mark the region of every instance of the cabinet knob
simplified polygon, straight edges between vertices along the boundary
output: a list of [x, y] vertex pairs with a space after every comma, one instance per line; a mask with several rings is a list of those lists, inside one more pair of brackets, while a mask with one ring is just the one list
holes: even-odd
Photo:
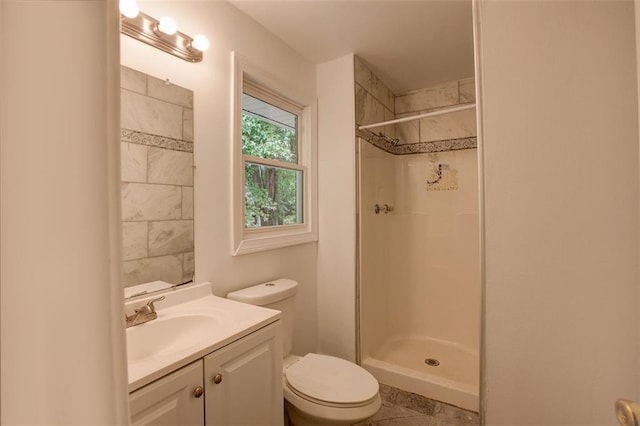
[[203, 394], [204, 392], [202, 387], [201, 386], [197, 386], [199, 387], [194, 388], [193, 392], [193, 396], [196, 398], [200, 398]]
[[221, 383], [223, 378], [222, 374], [216, 374], [212, 379], [213, 383], [217, 384]]

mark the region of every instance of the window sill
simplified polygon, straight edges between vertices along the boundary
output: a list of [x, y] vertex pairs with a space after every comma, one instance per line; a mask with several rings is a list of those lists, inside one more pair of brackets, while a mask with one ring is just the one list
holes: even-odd
[[309, 231], [300, 231], [294, 232], [283, 230], [276, 230], [264, 232], [248, 233], [233, 250], [233, 256], [246, 254], [298, 245], [318, 241], [317, 233]]

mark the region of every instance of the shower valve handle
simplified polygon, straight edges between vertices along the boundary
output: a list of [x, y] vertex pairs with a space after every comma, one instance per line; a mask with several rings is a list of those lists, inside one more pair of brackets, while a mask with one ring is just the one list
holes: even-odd
[[394, 211], [394, 207], [387, 204], [383, 204], [381, 207], [379, 204], [375, 204], [374, 206], [374, 210], [375, 214], [380, 214], [378, 213], [382, 212], [386, 214], [390, 212]]

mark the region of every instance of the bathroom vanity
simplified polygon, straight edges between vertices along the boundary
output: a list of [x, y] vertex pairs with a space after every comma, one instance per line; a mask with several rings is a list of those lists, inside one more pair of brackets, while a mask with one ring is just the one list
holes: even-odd
[[[282, 337], [280, 312], [230, 301], [211, 295], [210, 284], [204, 283], [165, 293], [165, 301], [155, 303], [158, 314], [158, 319], [127, 329], [131, 424], [136, 425], [170, 424], [199, 425], [260, 424], [283, 425], [282, 362]], [[125, 309], [129, 311], [153, 297], [127, 302]]]

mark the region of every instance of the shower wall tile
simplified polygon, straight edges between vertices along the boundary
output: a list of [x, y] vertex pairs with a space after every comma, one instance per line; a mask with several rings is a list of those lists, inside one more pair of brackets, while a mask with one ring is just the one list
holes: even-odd
[[125, 285], [133, 285], [155, 280], [159, 280], [177, 283], [184, 282], [184, 277], [193, 275], [193, 114], [193, 92], [175, 85], [166, 85], [164, 81], [122, 66], [121, 114], [122, 122], [121, 177], [122, 181], [123, 249]]
[[182, 282], [183, 275], [182, 264], [182, 254], [178, 255], [172, 255], [127, 261], [123, 262], [123, 279], [125, 287], [148, 282], [159, 280], [175, 284]]
[[454, 81], [423, 89], [413, 91], [395, 96], [395, 114], [401, 114], [411, 112], [418, 112], [431, 109], [458, 104], [459, 100], [458, 81]]
[[161, 148], [149, 147], [148, 158], [148, 183], [156, 183], [176, 185], [184, 185], [193, 186], [193, 154], [187, 152], [177, 151]]
[[459, 103], [466, 103], [475, 102], [475, 78], [469, 78], [467, 79], [459, 80]]
[[[394, 124], [389, 124], [384, 126], [383, 133], [387, 136], [391, 138], [396, 138], [396, 125]], [[384, 121], [390, 121], [396, 119], [395, 114], [391, 111], [385, 108], [384, 111]]]
[[123, 182], [121, 186], [122, 210], [122, 217], [124, 221], [157, 220], [161, 220], [180, 219], [182, 214], [181, 204], [182, 196], [181, 188], [177, 186], [147, 184], [137, 183], [129, 183]]
[[388, 252], [386, 263], [387, 267], [393, 265], [389, 275], [390, 279], [387, 302], [389, 306], [389, 312], [393, 313], [388, 319], [390, 333], [396, 336], [403, 333], [411, 325], [412, 317], [412, 306], [418, 303], [419, 294], [412, 294], [413, 282], [422, 282], [424, 263], [424, 227], [421, 223], [421, 217], [416, 214], [394, 212], [388, 219], [390, 227], [389, 238], [387, 242]]
[[479, 347], [479, 336], [475, 327], [480, 316], [480, 306], [478, 302], [481, 296], [479, 281], [480, 273], [480, 253], [478, 244], [469, 244], [469, 241], [478, 241], [479, 229], [479, 216], [475, 213], [456, 216], [456, 232], [453, 239], [454, 248], [456, 255], [452, 262], [452, 269], [455, 281], [458, 285], [457, 292], [462, 296], [458, 298], [459, 308], [465, 311], [465, 316], [460, 318], [456, 332], [462, 343], [475, 348]]
[[[475, 150], [464, 150], [427, 154], [419, 154], [403, 156], [396, 156], [396, 191], [401, 197], [398, 201], [398, 207], [399, 211], [433, 215], [441, 215], [445, 217], [454, 212], [459, 194], [460, 181], [458, 184], [458, 190], [442, 191], [428, 191], [427, 181], [432, 181], [437, 179], [438, 164], [442, 164], [448, 166], [450, 170], [446, 171], [447, 174], [453, 175], [457, 178], [459, 167], [456, 154], [462, 152], [468, 152], [475, 155]], [[477, 185], [473, 188], [477, 190]]]
[[194, 271], [194, 252], [184, 253], [183, 260], [183, 282], [185, 282], [193, 279]]
[[149, 76], [148, 79], [148, 96], [174, 104], [183, 106], [189, 108], [193, 108], [193, 91], [192, 91], [171, 83], [167, 85], [166, 82], [157, 78]]
[[427, 238], [440, 240], [444, 239], [451, 238], [454, 232], [454, 213], [449, 210], [441, 212], [425, 213], [424, 218], [426, 227], [425, 231], [426, 231]]
[[[365, 151], [362, 163], [361, 161], [360, 174], [362, 179], [363, 191], [361, 195], [362, 201], [368, 203], [366, 208], [372, 211], [374, 204], [391, 204], [395, 203], [393, 186], [394, 184], [394, 156], [368, 144], [364, 146]], [[367, 155], [367, 151], [372, 152]]]
[[146, 87], [147, 75], [145, 74], [127, 67], [121, 66], [121, 88], [124, 89], [142, 94], [146, 94]]
[[193, 152], [193, 142], [155, 135], [138, 131], [126, 129], [121, 129], [121, 141], [124, 142], [135, 143], [141, 145], [157, 147], [187, 152]]
[[[459, 265], [449, 267], [427, 268], [425, 273], [434, 280], [427, 285], [428, 292], [438, 303], [431, 302], [427, 304], [426, 308], [414, 313], [416, 320], [421, 320], [430, 325], [428, 331], [430, 336], [451, 341], [454, 336], [454, 341], [463, 345], [478, 350], [479, 338], [477, 328], [480, 315], [479, 302], [480, 298], [479, 281], [479, 268], [474, 267], [478, 259], [474, 259], [466, 262], [461, 271]], [[417, 331], [419, 327], [414, 323], [413, 331]], [[443, 287], [438, 283], [448, 283]], [[474, 283], [473, 289], [469, 284]]]
[[193, 119], [193, 110], [189, 108], [184, 108], [183, 113], [183, 139], [187, 141], [193, 142], [193, 128], [194, 124]]
[[367, 91], [362, 86], [356, 85], [356, 92], [355, 96], [356, 104], [355, 108], [356, 114], [356, 123], [362, 125], [371, 124], [384, 121], [385, 114], [384, 111], [385, 109], [383, 105], [378, 101]]
[[420, 136], [419, 142], [427, 142], [443, 140], [454, 139], [476, 136], [477, 132], [476, 125], [475, 109], [461, 111], [422, 119], [419, 120]]
[[475, 275], [478, 271], [478, 263], [472, 260], [479, 258], [479, 246], [467, 243], [470, 240], [476, 240], [479, 233], [479, 215], [476, 213], [463, 213], [454, 215], [454, 231], [451, 237], [451, 241], [456, 254], [453, 260], [454, 266], [469, 265], [462, 271], [457, 271], [468, 277], [470, 274]]
[[122, 254], [123, 260], [128, 260], [144, 258], [148, 256], [148, 222], [144, 221], [140, 222], [122, 222], [122, 241], [123, 249]]
[[425, 267], [430, 268], [446, 267], [446, 265], [450, 262], [451, 250], [451, 245], [446, 237], [432, 237], [427, 234], [425, 241], [426, 248], [429, 248], [429, 254], [424, 258]]
[[454, 207], [456, 213], [463, 214], [472, 213], [477, 215], [479, 210], [478, 203], [478, 177], [477, 154], [476, 150], [467, 150], [465, 151], [456, 151], [455, 156], [460, 186], [455, 202]]
[[147, 147], [143, 145], [121, 142], [121, 180], [131, 182], [146, 182], [147, 178]]
[[[426, 181], [434, 179], [433, 169], [434, 169], [433, 163], [428, 160], [430, 154], [418, 154], [407, 156], [397, 156], [395, 164], [396, 166], [396, 179], [397, 211], [404, 213], [424, 214], [436, 208], [441, 204], [438, 197], [432, 197], [428, 201], [429, 193], [426, 192], [427, 186]], [[435, 168], [437, 171], [437, 164]]]
[[354, 69], [354, 78], [356, 83], [360, 85], [365, 89], [370, 90], [370, 82], [372, 78], [372, 73], [370, 69], [360, 57], [355, 56]]
[[182, 188], [182, 219], [193, 219], [194, 216], [193, 211], [194, 204], [193, 201], [193, 187], [188, 187], [186, 186]]
[[[361, 58], [355, 57], [355, 91], [356, 103], [355, 107], [356, 117], [356, 124], [363, 125], [392, 120], [395, 118], [394, 107], [394, 95], [376, 74], [372, 72], [366, 63]], [[391, 138], [395, 138], [396, 132], [394, 124], [370, 129], [375, 134], [381, 132]]]
[[[362, 159], [364, 159], [360, 161], [366, 161], [366, 159], [380, 157], [386, 155], [391, 155], [387, 153], [362, 139], [359, 138], [360, 142], [360, 151]], [[367, 167], [362, 167], [361, 172], [364, 170], [367, 170]]]
[[178, 139], [182, 139], [183, 118], [183, 107], [125, 90], [121, 90], [121, 125], [123, 128]]
[[425, 266], [424, 273], [425, 280], [411, 283], [413, 293], [424, 302], [422, 303], [414, 303], [409, 306], [410, 316], [409, 327], [409, 333], [421, 332], [432, 338], [461, 343], [460, 324], [465, 322], [462, 318], [466, 316], [467, 312], [462, 311], [459, 301], [459, 283], [455, 282], [455, 272], [450, 266]]
[[189, 220], [180, 220], [176, 221], [161, 221], [149, 223], [149, 256], [157, 256], [169, 254], [182, 253], [193, 249], [193, 221]]
[[[401, 143], [414, 143], [420, 141], [420, 131], [419, 120], [414, 120], [412, 121], [398, 123], [395, 125], [396, 129], [396, 134], [399, 139]], [[396, 118], [402, 118], [413, 115], [413, 113], [409, 113], [405, 114], [398, 114]]]
[[394, 95], [388, 87], [384, 83], [369, 67], [362, 59], [357, 56], [355, 58], [355, 81], [376, 98], [382, 105], [393, 113], [394, 111]]

